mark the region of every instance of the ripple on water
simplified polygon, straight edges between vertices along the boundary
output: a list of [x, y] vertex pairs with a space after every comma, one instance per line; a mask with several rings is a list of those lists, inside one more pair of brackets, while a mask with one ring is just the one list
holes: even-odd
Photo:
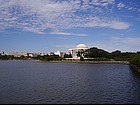
[[1, 88], [0, 97], [0, 103], [3, 104], [140, 104], [140, 80], [139, 76], [134, 73], [129, 67], [129, 65], [115, 64], [91, 64], [69, 63], [40, 63], [32, 61], [5, 61], [0, 64], [0, 90]]

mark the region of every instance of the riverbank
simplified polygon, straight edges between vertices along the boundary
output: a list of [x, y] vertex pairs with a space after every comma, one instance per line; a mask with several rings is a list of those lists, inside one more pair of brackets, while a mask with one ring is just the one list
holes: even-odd
[[127, 61], [91, 61], [85, 60], [87, 61], [73, 60], [49, 60], [51, 61], [42, 60], [28, 59], [23, 59], [25, 60], [19, 59], [21, 60], [12, 59], [14, 60], [0, 60], [1, 61], [34, 61], [39, 62], [50, 63], [48, 62], [55, 63], [65, 63], [63, 62], [68, 63], [82, 63], [97, 64], [131, 64]]
[[87, 61], [73, 60], [59, 60], [61, 61], [57, 60], [45, 61], [39, 60], [35, 60], [38, 62], [60, 62], [73, 63], [85, 63], [98, 64], [129, 64], [129, 62], [127, 61]]
[[131, 64], [130, 66], [136, 71], [140, 73], [140, 66], [134, 65]]

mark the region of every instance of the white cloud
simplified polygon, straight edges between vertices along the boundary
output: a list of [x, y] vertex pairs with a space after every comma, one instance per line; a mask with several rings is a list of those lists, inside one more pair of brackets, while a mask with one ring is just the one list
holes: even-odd
[[116, 29], [120, 30], [127, 29], [130, 27], [130, 24], [126, 22], [122, 22], [117, 20], [110, 20], [109, 18], [103, 19], [105, 18], [91, 17], [89, 19], [88, 17], [86, 21], [85, 19], [85, 23], [84, 26], [87, 27], [104, 27], [109, 28]]
[[131, 3], [127, 3], [127, 0], [124, 4], [124, 2], [121, 2], [117, 4], [117, 8], [120, 10], [125, 10], [123, 9], [134, 12], [138, 12], [138, 8], [139, 10], [138, 5], [135, 5], [132, 1]]
[[113, 21], [110, 26], [111, 27], [114, 29], [128, 29], [130, 26], [130, 24], [128, 23], [116, 21]]
[[84, 36], [82, 37], [87, 36], [89, 35], [85, 34], [78, 34], [65, 32], [50, 32], [49, 34], [64, 35], [69, 36]]
[[[126, 29], [130, 27], [129, 24], [124, 22], [111, 19], [107, 16], [107, 18], [105, 15], [109, 15], [111, 5], [113, 7], [115, 0], [62, 0], [28, 0], [0, 0], [0, 30], [4, 30], [10, 28], [14, 28], [19, 29], [25, 31], [34, 32], [40, 34], [44, 34], [45, 30], [47, 29], [58, 30], [62, 30], [80, 27], [104, 27], [116, 29]], [[70, 35], [74, 35], [74, 34], [70, 33]], [[75, 35], [79, 35], [80, 37], [80, 34], [75, 34]], [[114, 25], [111, 24], [113, 23]]]
[[120, 3], [118, 3], [117, 7], [119, 10], [125, 8], [125, 3], [124, 5], [121, 1]]
[[82, 0], [86, 3], [90, 3], [97, 6], [105, 6], [110, 5], [115, 3], [115, 0]]

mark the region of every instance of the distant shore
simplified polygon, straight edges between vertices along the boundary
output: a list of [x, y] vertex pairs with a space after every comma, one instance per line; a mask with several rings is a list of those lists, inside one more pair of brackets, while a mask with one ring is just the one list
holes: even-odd
[[35, 60], [38, 62], [60, 62], [73, 63], [85, 63], [98, 64], [129, 64], [129, 62], [127, 61], [87, 61], [73, 60], [62, 60], [58, 61], [60, 60], [47, 61]]

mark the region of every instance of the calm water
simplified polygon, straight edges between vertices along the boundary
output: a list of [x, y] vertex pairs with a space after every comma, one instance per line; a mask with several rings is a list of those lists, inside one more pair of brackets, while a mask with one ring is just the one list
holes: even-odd
[[140, 104], [140, 75], [134, 72], [128, 65], [118, 64], [92, 64], [70, 63], [41, 63], [33, 61], [0, 61], [0, 104]]

